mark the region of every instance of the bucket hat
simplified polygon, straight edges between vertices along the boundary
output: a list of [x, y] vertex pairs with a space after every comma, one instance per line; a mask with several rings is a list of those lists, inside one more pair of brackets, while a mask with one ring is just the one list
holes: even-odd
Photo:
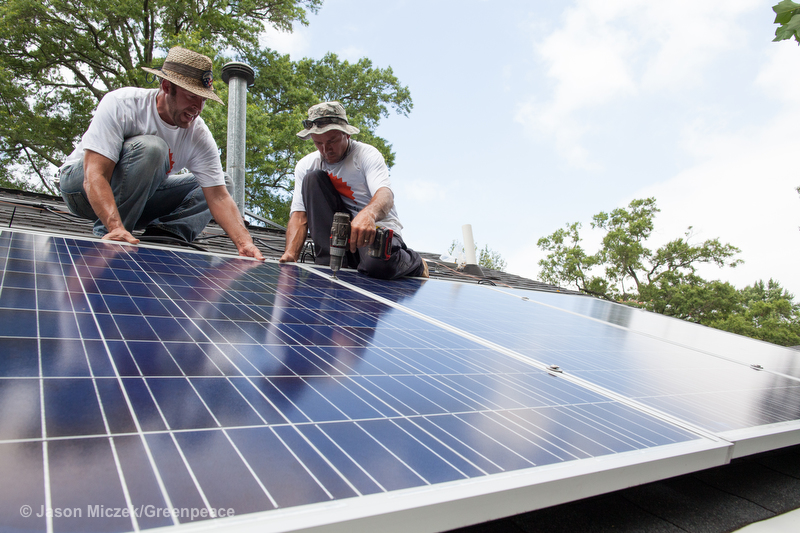
[[308, 140], [312, 134], [322, 134], [335, 129], [350, 135], [359, 133], [359, 129], [349, 124], [344, 107], [338, 102], [332, 101], [318, 104], [311, 107], [308, 111], [308, 119], [303, 121], [303, 130], [297, 133], [297, 136], [304, 140]]
[[167, 80], [196, 95], [222, 103], [224, 102], [215, 94], [213, 87], [213, 62], [208, 56], [177, 46], [170, 49], [163, 65], [160, 70], [142, 67], [145, 71]]

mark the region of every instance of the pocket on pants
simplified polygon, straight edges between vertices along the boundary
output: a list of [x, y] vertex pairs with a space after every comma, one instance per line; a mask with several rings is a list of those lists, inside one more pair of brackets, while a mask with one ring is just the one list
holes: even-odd
[[95, 220], [98, 218], [95, 214], [88, 200], [81, 191], [69, 193], [61, 193], [64, 199], [71, 212], [84, 218]]

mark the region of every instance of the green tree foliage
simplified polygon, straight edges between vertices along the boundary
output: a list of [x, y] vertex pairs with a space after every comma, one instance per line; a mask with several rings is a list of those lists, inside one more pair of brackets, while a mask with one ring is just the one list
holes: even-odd
[[[475, 249], [478, 265], [484, 268], [500, 271], [506, 271], [507, 263], [500, 253], [492, 250], [486, 245], [481, 250], [475, 242]], [[465, 247], [460, 241], [454, 240], [451, 245], [448, 251], [451, 255], [455, 253], [465, 253]]]
[[618, 208], [609, 213], [601, 212], [593, 217], [592, 227], [606, 231], [599, 252], [590, 255], [581, 247], [580, 223], [568, 224], [551, 235], [539, 239], [538, 246], [550, 254], [538, 262], [542, 268], [539, 275], [543, 281], [577, 287], [580, 291], [614, 301], [651, 299], [654, 292], [671, 285], [676, 285], [696, 279], [696, 268], [702, 264], [728, 265], [734, 267], [742, 261], [730, 259], [740, 250], [729, 244], [721, 244], [718, 239], [711, 239], [699, 244], [691, 244], [691, 226], [683, 237], [675, 239], [655, 250], [648, 249], [646, 241], [652, 234], [655, 216], [659, 211], [654, 198], [632, 200], [627, 208]]
[[225, 2], [213, 2], [149, 0], [145, 2], [92, 0], [1, 0], [0, 6], [0, 167], [21, 163], [26, 168], [25, 177], [37, 177], [44, 187], [50, 188], [48, 168], [59, 165], [86, 127], [99, 99], [108, 91], [124, 86], [145, 86], [145, 74], [140, 67], [161, 65], [156, 55], [175, 44], [186, 44], [206, 54], [223, 47], [234, 50], [255, 46], [265, 23], [284, 30], [291, 30], [294, 23], [306, 24], [306, 10], [316, 11], [323, 0], [261, 0]]
[[775, 37], [773, 41], [779, 41], [793, 38], [800, 43], [800, 37], [798, 33], [800, 29], [800, 5], [790, 0], [783, 0], [771, 8], [776, 13], [775, 24], [779, 25], [775, 32]]
[[794, 296], [780, 286], [778, 282], [771, 279], [766, 285], [762, 280], [737, 292], [736, 306], [735, 312], [718, 316], [701, 323], [720, 329], [785, 346], [800, 346], [800, 304], [793, 303]]
[[537, 245], [549, 254], [540, 263], [540, 280], [562, 286], [575, 287], [588, 294], [682, 319], [787, 346], [800, 344], [800, 305], [793, 303], [793, 296], [780, 287], [778, 282], [771, 280], [765, 285], [762, 280], [740, 291], [727, 282], [703, 280], [696, 272], [700, 264], [735, 267], [742, 262], [734, 257], [740, 251], [735, 247], [712, 238], [698, 244], [691, 243], [691, 226], [684, 236], [673, 240], [655, 250], [648, 247], [647, 242], [654, 228], [654, 218], [659, 211], [654, 198], [634, 200], [626, 207], [593, 216], [592, 227], [605, 231], [600, 250], [591, 255], [581, 246], [580, 223], [572, 223], [539, 240]]
[[[227, 2], [171, 2], [152, 0], [146, 2], [86, 0], [0, 0], [0, 185], [30, 188], [33, 180], [52, 192], [51, 176], [88, 125], [95, 107], [106, 92], [125, 86], [155, 87], [141, 66], [160, 67], [168, 49], [179, 44], [213, 57], [215, 66], [215, 89], [226, 102], [228, 88], [221, 80], [221, 66], [231, 60], [242, 61], [255, 68], [256, 80], [248, 95], [247, 130], [247, 208], [284, 224], [288, 218], [288, 199], [293, 186], [291, 179], [296, 161], [314, 147], [296, 137], [309, 106], [321, 101], [337, 99], [345, 105], [352, 122], [361, 129], [358, 139], [377, 146], [391, 167], [395, 157], [388, 142], [373, 134], [378, 122], [392, 110], [406, 116], [412, 107], [409, 89], [401, 85], [390, 68], [375, 68], [367, 58], [351, 63], [330, 54], [318, 61], [308, 59], [292, 62], [289, 57], [258, 46], [258, 37], [266, 25], [289, 32], [295, 24], [307, 24], [307, 13], [319, 10], [323, 0], [255, 0]], [[227, 107], [211, 103], [202, 112], [222, 151], [223, 165], [226, 159]]]

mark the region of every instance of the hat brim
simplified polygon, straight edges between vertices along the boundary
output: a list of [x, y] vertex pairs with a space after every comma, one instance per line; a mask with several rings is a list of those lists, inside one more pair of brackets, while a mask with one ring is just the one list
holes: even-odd
[[296, 134], [301, 140], [309, 140], [312, 135], [324, 134], [325, 133], [332, 130], [339, 130], [349, 135], [358, 134], [360, 130], [352, 125], [346, 124], [328, 124], [321, 127], [315, 125], [311, 128], [302, 130]]
[[140, 67], [145, 71], [167, 80], [192, 93], [202, 97], [208, 99], [224, 104], [223, 100], [212, 90], [198, 85], [196, 80], [190, 79], [174, 73], [145, 67]]

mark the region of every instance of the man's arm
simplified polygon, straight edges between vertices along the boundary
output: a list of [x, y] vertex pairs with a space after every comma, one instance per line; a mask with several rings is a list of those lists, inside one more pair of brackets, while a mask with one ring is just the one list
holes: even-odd
[[112, 175], [117, 163], [98, 153], [88, 149], [84, 150], [84, 189], [94, 212], [109, 232], [102, 238], [108, 240], [123, 241], [133, 244], [139, 243], [139, 239], [135, 238], [123, 225], [110, 184]]
[[236, 246], [240, 255], [254, 258], [260, 260], [265, 260], [258, 248], [254, 245], [251, 235], [244, 225], [237, 206], [224, 185], [204, 187], [202, 189], [212, 215], [215, 220], [226, 233]]
[[385, 218], [393, 206], [394, 198], [393, 193], [388, 187], [381, 187], [376, 191], [368, 205], [358, 213], [351, 222], [350, 245], [350, 251], [355, 252], [357, 248], [369, 245], [373, 242], [376, 232], [376, 223]]
[[296, 211], [291, 214], [286, 233], [286, 245], [285, 250], [279, 262], [296, 262], [301, 252], [306, 239], [308, 228], [307, 214], [302, 211]]

